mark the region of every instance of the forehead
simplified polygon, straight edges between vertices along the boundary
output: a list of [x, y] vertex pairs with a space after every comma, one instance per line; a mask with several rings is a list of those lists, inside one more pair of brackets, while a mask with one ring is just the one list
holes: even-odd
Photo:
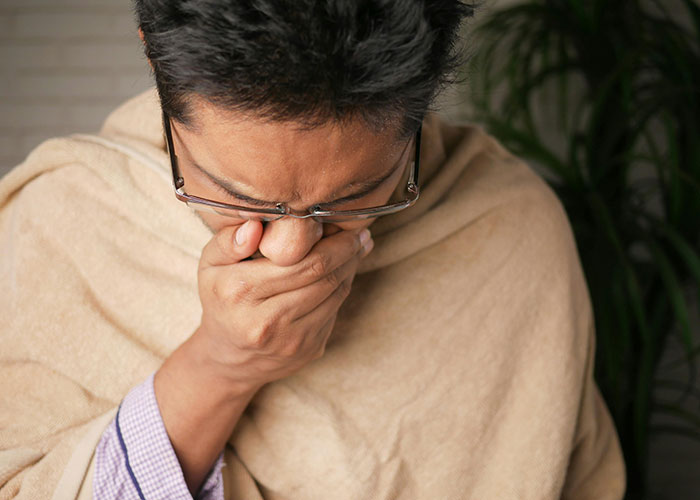
[[211, 173], [225, 179], [234, 181], [248, 191], [248, 196], [264, 199], [276, 199], [280, 201], [291, 201], [295, 198], [323, 198], [349, 184], [374, 177], [384, 172], [397, 161], [407, 142], [399, 138], [398, 127], [388, 126], [382, 130], [371, 129], [360, 119], [341, 124], [333, 122], [310, 128], [291, 122], [276, 122], [261, 120], [250, 114], [223, 109], [199, 99], [193, 102], [191, 110], [192, 122], [188, 128], [177, 123], [177, 136], [186, 148], [190, 159]]

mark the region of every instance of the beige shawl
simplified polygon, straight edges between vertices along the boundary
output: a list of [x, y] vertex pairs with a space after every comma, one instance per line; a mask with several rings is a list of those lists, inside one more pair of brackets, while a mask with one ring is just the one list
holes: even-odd
[[[381, 219], [372, 227], [377, 246], [362, 267], [323, 357], [291, 377], [266, 386], [250, 404], [226, 447], [224, 474], [226, 499], [373, 499], [620, 499], [624, 488], [624, 470], [616, 433], [592, 377], [594, 344], [591, 308], [570, 228], [562, 207], [545, 183], [477, 127], [452, 127], [430, 116], [424, 125], [422, 195], [418, 204], [405, 212]], [[75, 136], [46, 141], [0, 182], [0, 499], [90, 499], [93, 451], [121, 399], [195, 330], [201, 313], [196, 284], [197, 257], [212, 234], [198, 217], [173, 196], [155, 92], [147, 92], [114, 111], [98, 136]]]

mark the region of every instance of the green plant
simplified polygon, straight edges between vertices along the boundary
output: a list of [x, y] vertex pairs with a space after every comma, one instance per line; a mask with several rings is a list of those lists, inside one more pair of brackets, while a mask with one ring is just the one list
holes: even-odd
[[[659, 360], [671, 340], [679, 339], [685, 351], [683, 362], [691, 374], [699, 352], [698, 333], [689, 311], [695, 307], [691, 295], [700, 285], [700, 6], [693, 0], [530, 0], [491, 12], [475, 32], [479, 45], [470, 63], [467, 78], [475, 107], [474, 119], [481, 122], [513, 152], [532, 161], [553, 186], [569, 214], [594, 305], [597, 333], [596, 378], [616, 423], [624, 451], [628, 475], [628, 498], [645, 498], [650, 433], [673, 432], [700, 439], [700, 412], [687, 411], [687, 399], [698, 392], [692, 377], [680, 387], [659, 379]], [[661, 386], [678, 391], [679, 401], [662, 401], [654, 390]], [[652, 427], [652, 416], [664, 415], [665, 426]]]

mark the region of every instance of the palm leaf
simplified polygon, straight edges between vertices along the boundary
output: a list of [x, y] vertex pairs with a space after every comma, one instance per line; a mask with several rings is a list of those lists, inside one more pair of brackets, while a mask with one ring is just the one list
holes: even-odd
[[[596, 313], [596, 330], [599, 341], [596, 356], [596, 377], [616, 422], [627, 461], [630, 499], [644, 496], [650, 430], [698, 436], [698, 425], [682, 408], [653, 401], [654, 387], [663, 385], [656, 374], [666, 345], [678, 336], [684, 351], [682, 362], [690, 374], [700, 352], [696, 333], [691, 327], [687, 285], [700, 286], [700, 223], [700, 140], [700, 8], [694, 0], [681, 0], [691, 25], [680, 25], [661, 0], [646, 2], [639, 0], [524, 0], [500, 11], [486, 24], [488, 62], [477, 76], [478, 118], [514, 152], [542, 166], [569, 214]], [[679, 423], [664, 428], [650, 424], [654, 413], [669, 414]], [[682, 384], [681, 396], [697, 396], [700, 391], [692, 377]], [[555, 102], [559, 108], [555, 114], [540, 113], [540, 106]], [[564, 150], [552, 146], [562, 136]]]

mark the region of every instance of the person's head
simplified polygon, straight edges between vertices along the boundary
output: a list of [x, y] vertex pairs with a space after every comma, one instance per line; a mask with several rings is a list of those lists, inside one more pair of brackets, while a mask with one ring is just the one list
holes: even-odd
[[[155, 79], [163, 110], [172, 125], [174, 146], [188, 193], [237, 205], [251, 202], [245, 198], [284, 203], [295, 211], [342, 198], [347, 201], [332, 209], [352, 209], [385, 204], [400, 183], [411, 157], [413, 137], [427, 109], [451, 73], [457, 60], [453, 48], [462, 17], [471, 14], [471, 7], [456, 0], [135, 0], [137, 20]], [[291, 264], [302, 258], [319, 238], [319, 223], [311, 219], [286, 218], [267, 223], [260, 246], [261, 254], [281, 264]], [[365, 196], [347, 202], [349, 197], [390, 172], [397, 172]], [[214, 229], [238, 222], [234, 219], [211, 215], [204, 219]], [[243, 197], [224, 192], [212, 178], [218, 178]], [[336, 224], [341, 228], [368, 225], [369, 221]]]

